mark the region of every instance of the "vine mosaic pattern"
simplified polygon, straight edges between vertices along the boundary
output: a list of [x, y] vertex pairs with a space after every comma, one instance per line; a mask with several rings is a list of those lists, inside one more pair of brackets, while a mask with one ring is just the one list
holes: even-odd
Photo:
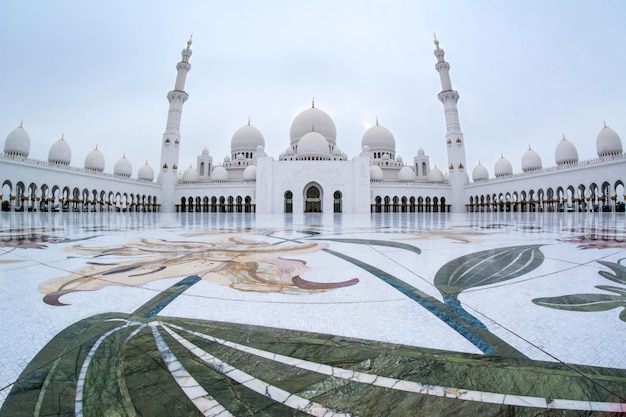
[[[5, 398], [0, 409], [0, 416], [52, 415], [183, 416], [305, 415], [324, 416], [489, 415], [515, 414], [602, 415], [626, 412], [626, 357], [614, 367], [596, 366], [590, 352], [589, 363], [571, 363], [538, 344], [543, 336], [515, 334], [527, 327], [507, 317], [515, 304], [523, 315], [620, 310], [619, 318], [604, 330], [623, 334], [626, 315], [626, 268], [614, 245], [594, 251], [613, 251], [570, 265], [581, 241], [552, 227], [498, 222], [433, 227], [432, 236], [427, 229], [411, 227], [342, 227], [322, 225], [287, 227], [199, 228], [181, 233], [169, 227], [144, 236], [108, 243], [106, 228], [88, 226], [80, 236], [67, 236], [63, 228], [5, 228], [0, 233], [7, 237], [0, 257], [4, 280], [31, 257], [26, 251], [63, 250], [71, 268], [40, 280], [30, 298], [52, 312], [77, 311], [86, 300], [107, 305], [101, 294], [138, 291], [178, 277], [185, 277], [157, 292], [132, 311], [99, 313], [76, 320], [49, 340], [13, 380], [4, 382]], [[279, 306], [335, 306], [345, 302], [345, 313], [327, 333], [268, 325], [262, 318], [267, 313], [270, 323], [280, 317], [262, 307]], [[342, 336], [351, 330], [350, 322], [384, 319], [386, 303], [402, 305], [408, 315], [424, 312], [405, 323], [387, 322], [388, 327], [414, 332], [424, 344], [406, 345], [378, 339], [365, 330], [362, 337]], [[192, 314], [185, 313], [206, 287], [214, 290], [206, 299], [229, 303], [259, 316], [259, 325], [233, 321], [227, 312], [220, 321], [203, 318], [202, 309], [218, 304], [210, 302]], [[587, 282], [601, 292], [560, 295], [549, 285], [573, 269], [589, 271], [592, 264], [600, 265], [597, 275], [612, 285], [593, 285], [596, 281], [580, 279], [579, 290]], [[447, 333], [451, 343], [448, 349], [430, 347], [429, 337]], [[351, 313], [351, 305], [370, 305], [371, 317]], [[47, 236], [25, 244], [12, 235]], [[508, 290], [511, 303], [495, 297]], [[521, 233], [528, 244], [509, 238]], [[547, 291], [546, 297], [527, 296]], [[567, 256], [557, 259], [560, 247]]]

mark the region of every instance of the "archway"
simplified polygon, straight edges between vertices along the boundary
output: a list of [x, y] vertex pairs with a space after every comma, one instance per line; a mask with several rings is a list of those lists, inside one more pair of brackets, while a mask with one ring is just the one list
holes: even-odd
[[315, 184], [311, 184], [305, 188], [305, 213], [313, 213], [322, 212], [322, 194], [321, 187]]
[[334, 198], [334, 213], [341, 213], [342, 211], [342, 194], [339, 190], [335, 191], [333, 196]]

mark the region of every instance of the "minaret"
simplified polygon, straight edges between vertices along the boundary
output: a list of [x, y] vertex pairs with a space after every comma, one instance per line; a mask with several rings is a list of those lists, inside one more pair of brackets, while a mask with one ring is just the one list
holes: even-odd
[[189, 61], [192, 54], [191, 46], [192, 42], [191, 36], [187, 43], [187, 47], [182, 50], [182, 60], [176, 65], [177, 73], [174, 89], [168, 93], [167, 98], [169, 102], [169, 109], [165, 132], [163, 133], [161, 156], [159, 181], [162, 185], [163, 195], [162, 193], [161, 211], [168, 212], [174, 211], [174, 188], [176, 184], [177, 178], [179, 160], [180, 132], [180, 124], [183, 105], [187, 100], [189, 96], [184, 90], [187, 74], [191, 68]]
[[458, 91], [453, 91], [449, 73], [450, 65], [444, 59], [444, 50], [439, 48], [439, 42], [435, 36], [434, 44], [436, 48], [433, 52], [437, 59], [436, 69], [439, 73], [442, 87], [442, 91], [438, 95], [438, 99], [443, 103], [446, 123], [446, 140], [448, 160], [448, 179], [451, 186], [451, 199], [452, 211], [459, 212], [465, 211], [464, 192], [464, 186], [469, 180], [466, 170], [466, 162], [463, 133], [461, 132], [457, 106], [459, 95]]

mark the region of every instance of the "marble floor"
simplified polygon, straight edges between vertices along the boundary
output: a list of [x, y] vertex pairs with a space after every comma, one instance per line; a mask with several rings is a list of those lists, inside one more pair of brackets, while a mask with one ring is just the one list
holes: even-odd
[[255, 215], [240, 213], [0, 213], [0, 416], [283, 416], [536, 415], [618, 415], [626, 412], [626, 227], [624, 213], [387, 213], [362, 216], [325, 214]]

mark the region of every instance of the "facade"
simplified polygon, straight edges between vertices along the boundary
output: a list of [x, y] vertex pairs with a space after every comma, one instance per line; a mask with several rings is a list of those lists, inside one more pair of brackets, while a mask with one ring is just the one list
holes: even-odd
[[494, 178], [480, 162], [473, 168], [470, 180], [465, 153], [465, 140], [460, 126], [457, 104], [459, 93], [453, 89], [444, 51], [435, 39], [436, 69], [440, 76], [442, 90], [437, 96], [443, 105], [447, 132], [441, 146], [446, 146], [448, 159], [443, 169], [431, 165], [429, 156], [420, 148], [409, 164], [397, 153], [394, 135], [378, 122], [363, 134], [361, 154], [350, 158], [337, 146], [335, 125], [331, 117], [313, 103], [292, 121], [288, 147], [276, 158], [266, 155], [264, 135], [249, 122], [234, 133], [231, 142], [231, 154], [217, 165], [206, 148], [198, 155], [196, 165], [184, 169], [179, 166], [179, 151], [182, 141], [180, 130], [183, 107], [188, 97], [185, 87], [192, 52], [190, 39], [178, 64], [174, 89], [168, 93], [169, 108], [165, 131], [161, 140], [161, 161], [156, 171], [146, 163], [138, 169], [134, 178], [131, 162], [123, 157], [116, 163], [112, 175], [104, 172], [104, 155], [96, 148], [85, 157], [83, 168], [73, 167], [70, 145], [62, 137], [51, 146], [47, 161], [29, 159], [30, 137], [21, 124], [7, 136], [0, 159], [2, 211], [95, 211], [236, 212], [281, 213], [306, 212], [365, 213], [373, 212], [558, 211], [624, 211], [624, 183], [626, 179], [626, 158], [619, 135], [605, 124], [596, 138], [597, 157], [580, 162], [575, 146], [564, 137], [555, 148], [555, 166], [544, 168], [541, 157], [530, 147], [522, 157], [522, 173], [514, 174], [510, 162], [502, 156], [494, 165]]

